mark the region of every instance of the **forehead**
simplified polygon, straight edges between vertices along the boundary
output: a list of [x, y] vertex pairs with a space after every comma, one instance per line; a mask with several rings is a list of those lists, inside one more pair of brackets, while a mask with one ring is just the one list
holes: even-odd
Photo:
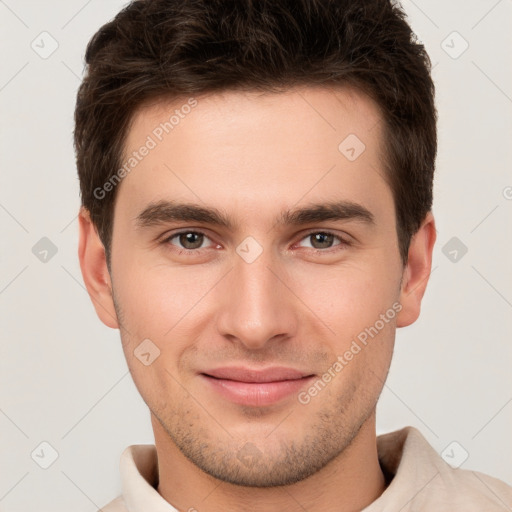
[[160, 100], [145, 105], [135, 113], [125, 143], [124, 164], [130, 159], [134, 164], [123, 179], [118, 194], [129, 199], [130, 204], [139, 206], [169, 197], [220, 204], [243, 205], [248, 215], [258, 212], [264, 199], [268, 207], [324, 197], [335, 199], [345, 191], [346, 198], [356, 195], [360, 201], [371, 203], [378, 188], [388, 188], [384, 177], [382, 143], [382, 119], [377, 105], [363, 93], [349, 87], [325, 88], [303, 87], [277, 93], [232, 91], [175, 99], [171, 101]]
[[[314, 139], [315, 135], [321, 138], [327, 137], [335, 142], [349, 130], [361, 139], [368, 139], [371, 133], [378, 136], [381, 125], [381, 114], [378, 105], [369, 97], [355, 88], [346, 86], [328, 87], [295, 87], [279, 93], [228, 90], [215, 93], [207, 93], [197, 96], [185, 96], [171, 100], [157, 98], [140, 106], [133, 115], [130, 128], [126, 136], [125, 149], [136, 148], [142, 136], [150, 135], [160, 144], [171, 134], [175, 136], [192, 134], [197, 138], [225, 138], [232, 139], [235, 134], [230, 132], [233, 127], [240, 129], [250, 129], [254, 135], [261, 136], [263, 131], [285, 129], [276, 143], [290, 133], [297, 135], [299, 131], [307, 133]], [[215, 124], [215, 132], [211, 131], [212, 124]]]

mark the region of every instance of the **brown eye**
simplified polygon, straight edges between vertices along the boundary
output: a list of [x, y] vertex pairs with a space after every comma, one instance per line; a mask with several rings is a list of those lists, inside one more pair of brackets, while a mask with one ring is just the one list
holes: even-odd
[[185, 249], [195, 249], [199, 248], [202, 244], [204, 238], [202, 234], [198, 233], [191, 232], [189, 233], [179, 234], [179, 241]]
[[305, 245], [305, 247], [309, 247], [316, 250], [329, 249], [338, 245], [348, 245], [341, 237], [332, 233], [328, 232], [320, 231], [312, 232], [305, 236], [302, 240], [305, 241], [310, 241], [309, 245]]
[[329, 233], [320, 232], [318, 233], [314, 233], [309, 235], [310, 239], [312, 242], [312, 247], [318, 249], [322, 249], [329, 248], [332, 246], [335, 236]]
[[[188, 231], [182, 231], [171, 236], [167, 238], [164, 242], [174, 246], [179, 250], [191, 250], [201, 249], [205, 241], [210, 239], [200, 232]], [[177, 239], [177, 243], [172, 241]]]

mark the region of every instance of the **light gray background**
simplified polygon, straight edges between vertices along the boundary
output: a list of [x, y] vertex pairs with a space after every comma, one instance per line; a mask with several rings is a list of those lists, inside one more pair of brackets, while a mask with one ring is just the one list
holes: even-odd
[[[93, 512], [120, 493], [119, 455], [128, 444], [153, 443], [149, 414], [128, 373], [117, 331], [106, 328], [97, 318], [83, 284], [77, 258], [78, 185], [72, 145], [73, 113], [76, 91], [81, 79], [85, 47], [92, 34], [126, 3], [118, 0], [78, 0], [56, 1], [0, 0], [1, 65], [0, 70], [0, 214], [1, 236], [0, 305], [0, 511]], [[408, 1], [403, 2], [412, 26], [427, 48], [433, 62], [439, 114], [439, 145], [434, 208], [438, 230], [433, 269], [419, 322], [399, 331], [392, 368], [378, 408], [378, 433], [415, 425], [440, 453], [455, 440], [454, 458], [470, 454], [461, 467], [486, 472], [512, 484], [512, 343], [512, 244], [511, 229], [512, 206], [511, 143], [512, 137], [511, 0]], [[42, 237], [48, 237], [59, 251], [43, 263], [31, 251]], [[31, 48], [33, 40], [39, 52], [51, 50], [51, 39], [42, 33], [46, 31], [59, 43], [56, 52], [44, 59]], [[454, 236], [468, 248], [464, 257], [459, 247], [455, 263], [453, 248], [442, 249]], [[58, 452], [58, 459], [46, 470], [37, 465], [50, 461], [51, 449], [38, 446], [45, 440]], [[464, 43], [454, 30], [470, 45], [460, 56]]]

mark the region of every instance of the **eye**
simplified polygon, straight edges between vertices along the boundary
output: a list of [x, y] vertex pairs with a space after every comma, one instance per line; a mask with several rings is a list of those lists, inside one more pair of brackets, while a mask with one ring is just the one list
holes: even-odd
[[204, 241], [209, 239], [204, 233], [196, 231], [181, 231], [183, 232], [176, 233], [166, 238], [162, 243], [167, 243], [171, 245], [175, 245], [172, 241], [176, 238], [178, 243], [177, 249], [183, 252], [187, 251], [191, 251], [204, 248], [203, 245]]
[[[317, 250], [328, 249], [340, 245], [349, 245], [349, 243], [343, 239], [341, 237], [330, 232], [322, 231], [314, 231], [316, 232], [311, 232], [301, 240], [310, 240], [311, 242], [309, 246], [310, 247]], [[337, 239], [339, 243], [334, 243]]]
[[[179, 254], [197, 252], [203, 249], [216, 246], [213, 242], [207, 246], [207, 241], [211, 241], [205, 233], [198, 231], [193, 231], [189, 230], [175, 233], [165, 238], [161, 243], [173, 246]], [[322, 252], [329, 252], [328, 249], [339, 246], [345, 247], [351, 244], [340, 236], [327, 231], [313, 231], [302, 238], [298, 246], [307, 247]], [[309, 245], [300, 245], [304, 241], [310, 241]]]

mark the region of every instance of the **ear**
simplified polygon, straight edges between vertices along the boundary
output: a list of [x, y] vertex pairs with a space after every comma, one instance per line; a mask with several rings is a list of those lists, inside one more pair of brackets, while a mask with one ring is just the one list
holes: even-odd
[[106, 256], [104, 247], [99, 237], [95, 227], [90, 218], [89, 211], [82, 207], [79, 213], [79, 246], [78, 253], [81, 270], [85, 285], [95, 308], [97, 315], [104, 324], [112, 328], [119, 328], [118, 321], [113, 302], [111, 280], [106, 261]]
[[408, 253], [408, 260], [403, 272], [403, 276], [400, 295], [400, 301], [402, 308], [397, 317], [397, 327], [405, 327], [415, 322], [419, 316], [421, 307], [421, 303], [430, 276], [431, 270], [433, 248], [436, 238], [435, 219], [430, 211], [425, 218], [416, 234], [412, 237]]

